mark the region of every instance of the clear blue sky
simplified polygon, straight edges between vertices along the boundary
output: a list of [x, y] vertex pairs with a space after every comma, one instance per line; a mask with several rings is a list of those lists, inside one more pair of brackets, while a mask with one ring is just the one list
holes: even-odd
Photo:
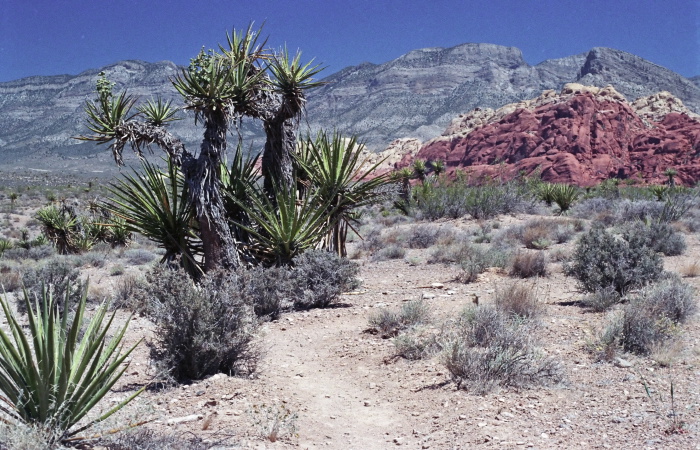
[[0, 0], [0, 82], [32, 75], [76, 74], [86, 69], [100, 67], [123, 59], [138, 59], [149, 61], [171, 60], [186, 65], [202, 46], [215, 47], [232, 27], [244, 27], [252, 20], [259, 24], [263, 22], [271, 44], [303, 49], [304, 55], [328, 66], [323, 75], [366, 61], [380, 63], [393, 59], [413, 49], [428, 47], [448, 47], [467, 42], [485, 42], [520, 47], [527, 62], [535, 64], [545, 60], [584, 52], [595, 46], [611, 47], [633, 53], [686, 76], [700, 75], [700, 0], [492, 0], [470, 1], [444, 0], [345, 0], [170, 0]]

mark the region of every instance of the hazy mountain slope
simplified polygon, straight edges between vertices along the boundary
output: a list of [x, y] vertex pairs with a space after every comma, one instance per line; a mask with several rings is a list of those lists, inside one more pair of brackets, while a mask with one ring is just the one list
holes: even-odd
[[[335, 128], [347, 133], [355, 133], [367, 141], [369, 148], [379, 151], [395, 138], [415, 137], [425, 140], [441, 133], [453, 117], [479, 107], [496, 107], [534, 97], [546, 89], [561, 89], [565, 83], [575, 82], [602, 87], [610, 83], [630, 101], [663, 90], [671, 92], [695, 112], [700, 112], [700, 89], [697, 78], [690, 80], [629, 53], [603, 48], [596, 48], [586, 53], [545, 61], [534, 66], [527, 64], [517, 48], [486, 44], [465, 44], [450, 48], [431, 48], [416, 50], [384, 64], [364, 64], [346, 68], [326, 78], [328, 84], [310, 93], [308, 106], [308, 121], [312, 129]], [[98, 70], [88, 70], [76, 76], [31, 77], [0, 84], [0, 167], [76, 168], [80, 169], [113, 167], [105, 147], [77, 141], [71, 138], [85, 132], [83, 107], [85, 100], [94, 97], [94, 84], [99, 71], [104, 70], [120, 89], [127, 87], [130, 93], [145, 98], [156, 95], [178, 99], [169, 79], [177, 73], [177, 67], [171, 62], [148, 63], [139, 61], [123, 61]], [[199, 144], [201, 132], [190, 117], [172, 125], [173, 131], [191, 147]], [[259, 149], [262, 143], [261, 128], [249, 120], [244, 125], [245, 138], [257, 138], [253, 150]]]

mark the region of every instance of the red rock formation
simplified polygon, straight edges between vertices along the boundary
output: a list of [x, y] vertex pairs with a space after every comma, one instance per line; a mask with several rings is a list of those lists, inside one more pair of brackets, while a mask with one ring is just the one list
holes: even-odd
[[[658, 102], [637, 101], [642, 117], [613, 88], [600, 89], [568, 84], [558, 97], [550, 91], [531, 101], [507, 106], [494, 112], [489, 112], [476, 128], [470, 114], [454, 120], [444, 135], [425, 143], [414, 158], [429, 160], [445, 160], [449, 173], [459, 169], [471, 173], [473, 178], [498, 175], [510, 178], [521, 172], [530, 174], [539, 168], [546, 181], [573, 183], [584, 186], [591, 185], [612, 177], [623, 178], [640, 177], [647, 183], [660, 183], [668, 180], [663, 171], [671, 167], [679, 171], [676, 181], [692, 185], [700, 180], [700, 122], [693, 113], [671, 112], [662, 115], [667, 104], [674, 107], [667, 111], [683, 111], [682, 105], [671, 101], [664, 95], [654, 97]], [[396, 167], [403, 167], [412, 163], [413, 155], [406, 155]], [[653, 120], [662, 116], [659, 122]]]

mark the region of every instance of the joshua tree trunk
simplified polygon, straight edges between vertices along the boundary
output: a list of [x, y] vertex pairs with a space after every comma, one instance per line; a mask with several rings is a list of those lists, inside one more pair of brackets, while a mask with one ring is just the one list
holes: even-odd
[[262, 159], [262, 174], [264, 178], [264, 188], [266, 193], [273, 198], [276, 189], [289, 190], [294, 189], [293, 162], [293, 154], [296, 143], [296, 132], [297, 126], [294, 119], [286, 119], [283, 117], [277, 116], [271, 120], [263, 122], [267, 138]]
[[218, 268], [230, 269], [239, 267], [240, 262], [230, 228], [227, 222], [223, 198], [221, 197], [220, 164], [226, 149], [226, 136], [228, 125], [225, 114], [220, 110], [214, 110], [205, 116], [205, 131], [199, 157], [183, 167], [186, 181], [190, 187], [191, 196], [199, 224], [204, 254], [204, 268], [206, 272]]

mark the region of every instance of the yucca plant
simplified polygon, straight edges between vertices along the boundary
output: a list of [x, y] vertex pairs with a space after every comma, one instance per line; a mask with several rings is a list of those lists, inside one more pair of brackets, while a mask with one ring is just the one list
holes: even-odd
[[346, 139], [338, 132], [329, 137], [325, 132], [320, 132], [315, 139], [307, 138], [301, 145], [305, 159], [297, 158], [298, 163], [309, 178], [312, 191], [319, 199], [321, 203], [328, 205], [327, 220], [329, 227], [328, 234], [324, 240], [324, 248], [341, 256], [346, 256], [346, 243], [348, 227], [357, 233], [352, 224], [357, 222], [354, 215], [356, 209], [376, 201], [381, 194], [380, 189], [392, 182], [389, 175], [372, 176], [374, 171], [382, 161], [372, 165], [368, 164], [366, 159], [362, 159], [362, 146], [354, 136]]
[[4, 238], [0, 238], [0, 258], [4, 253], [5, 251], [13, 248], [13, 243], [8, 239]]
[[[108, 339], [115, 312], [107, 317], [108, 303], [101, 304], [88, 322], [84, 317], [87, 294], [87, 286], [73, 314], [70, 308], [58, 308], [55, 299], [42, 287], [42, 296], [32, 303], [25, 289], [23, 299], [28, 312], [28, 330], [21, 325], [8, 303], [7, 296], [0, 298], [0, 302], [10, 330], [9, 335], [0, 328], [0, 409], [9, 423], [21, 423], [41, 428], [55, 441], [65, 441], [115, 413], [141, 393], [143, 389], [132, 394], [104, 413], [79, 426], [80, 421], [103, 399], [129, 366], [123, 364], [138, 343], [123, 352], [122, 340], [128, 327], [129, 321]], [[71, 299], [67, 293], [65, 303]]]
[[545, 202], [547, 206], [551, 206], [554, 201], [556, 185], [551, 183], [546, 182], [542, 182], [537, 185], [535, 192], [538, 199]]
[[163, 171], [151, 163], [142, 160], [143, 173], [135, 172], [131, 175], [124, 175], [115, 183], [111, 184], [108, 190], [112, 195], [104, 206], [110, 213], [124, 221], [126, 230], [140, 233], [166, 251], [161, 262], [172, 262], [179, 258], [182, 266], [191, 276], [198, 277], [202, 272], [198, 261], [201, 254], [201, 243], [195, 229], [194, 211], [188, 197], [188, 187], [176, 167], [168, 160], [167, 170]]
[[430, 166], [432, 169], [435, 175], [439, 177], [440, 174], [444, 173], [446, 168], [445, 163], [443, 160], [435, 160], [430, 162]]
[[57, 207], [53, 205], [50, 205], [37, 211], [36, 216], [42, 226], [44, 234], [47, 238], [51, 240], [60, 254], [67, 254], [75, 251], [74, 236], [78, 222], [77, 216]]
[[247, 215], [249, 223], [236, 222], [236, 226], [241, 227], [253, 237], [248, 247], [257, 259], [268, 264], [281, 265], [291, 264], [293, 258], [307, 249], [314, 248], [327, 234], [333, 223], [327, 218], [335, 212], [328, 201], [324, 202], [321, 196], [312, 194], [299, 201], [294, 193], [282, 188], [275, 189], [275, 197], [271, 199], [257, 187], [250, 190], [248, 200], [244, 202], [236, 198], [230, 197]]
[[664, 197], [668, 194], [669, 194], [671, 190], [668, 186], [664, 185], [653, 185], [648, 187], [648, 191], [655, 197], [657, 201], [663, 201]]
[[242, 243], [250, 243], [250, 236], [246, 230], [236, 225], [237, 223], [250, 225], [246, 212], [238, 205], [247, 202], [251, 191], [257, 184], [260, 178], [260, 175], [256, 168], [257, 163], [259, 159], [259, 155], [247, 159], [243, 157], [243, 152], [241, 146], [239, 145], [232, 162], [230, 168], [226, 166], [226, 162], [222, 162], [220, 169], [222, 189], [225, 195], [224, 199], [224, 203], [228, 219], [231, 225], [232, 233], [237, 242]]
[[424, 181], [427, 173], [428, 168], [425, 161], [423, 160], [418, 159], [414, 161], [413, 166], [413, 170], [416, 177], [422, 182]]
[[569, 210], [570, 208], [580, 196], [580, 191], [574, 186], [566, 184], [556, 184], [554, 187], [552, 197], [553, 202], [556, 203], [559, 208], [559, 213], [562, 214]]

